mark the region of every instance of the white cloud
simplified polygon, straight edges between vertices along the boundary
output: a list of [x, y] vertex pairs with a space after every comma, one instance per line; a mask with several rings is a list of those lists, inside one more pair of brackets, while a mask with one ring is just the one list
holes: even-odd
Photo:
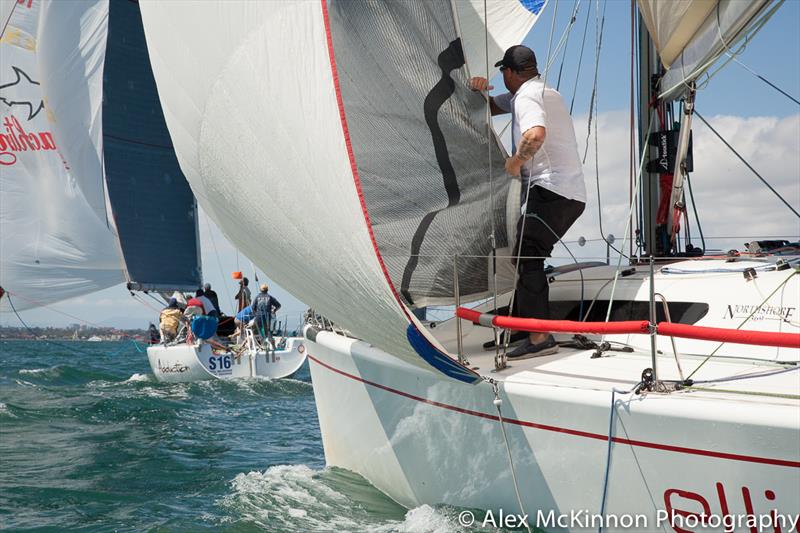
[[[782, 202], [766, 188], [700, 120], [695, 119], [693, 130], [694, 171], [690, 176], [708, 248], [727, 249], [731, 247], [741, 248], [744, 242], [756, 237], [785, 236], [800, 239], [800, 222]], [[800, 114], [783, 118], [720, 116], [704, 117], [795, 209], [800, 209]], [[604, 232], [614, 234], [618, 239], [622, 237], [629, 208], [629, 117], [626, 111], [600, 113], [598, 118], [599, 174]], [[587, 210], [564, 238], [574, 242], [580, 235], [592, 240], [600, 238], [594, 157], [594, 141], [592, 137], [584, 170], [588, 196]], [[586, 139], [586, 116], [574, 120], [581, 155]], [[700, 244], [694, 217], [690, 211], [692, 234], [696, 245]], [[579, 255], [580, 249], [572, 246], [573, 253]], [[734, 237], [719, 240], [713, 237]]]

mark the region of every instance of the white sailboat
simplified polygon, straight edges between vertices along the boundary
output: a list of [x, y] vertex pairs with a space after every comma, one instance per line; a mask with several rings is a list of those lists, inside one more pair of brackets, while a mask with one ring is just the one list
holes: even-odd
[[[800, 328], [788, 315], [800, 305], [797, 257], [705, 258], [623, 266], [591, 265], [552, 273], [551, 298], [563, 318], [585, 319], [589, 305], [613, 320], [631, 314], [645, 334], [672, 330], [674, 338], [634, 334], [608, 323], [604, 340], [625, 350], [596, 354], [597, 349], [563, 348], [558, 354], [511, 363], [481, 347], [494, 336], [491, 326], [514, 284], [510, 245], [519, 205], [519, 185], [503, 174], [504, 149], [487, 133], [486, 101], [467, 89], [468, 71], [481, 74], [508, 46], [519, 43], [535, 21], [541, 3], [486, 1], [366, 2], [141, 2], [154, 74], [179, 162], [201, 204], [236, 246], [260, 265], [269, 265], [274, 279], [340, 327], [306, 327], [309, 357], [327, 464], [355, 471], [404, 506], [440, 503], [555, 519], [533, 524], [549, 531], [597, 528], [570, 519], [570, 513], [641, 517], [638, 529], [682, 531], [677, 518], [703, 515], [743, 521], [778, 515], [796, 528], [800, 490]], [[763, 20], [770, 2], [641, 2], [643, 15], [659, 17], [657, 43], [670, 43], [670, 67], [661, 83], [664, 99], [675, 98], [726, 49]], [[410, 310], [430, 304], [475, 301], [498, 292], [499, 297], [436, 327], [424, 327]], [[710, 341], [710, 332], [687, 326], [725, 327], [730, 339], [778, 344], [757, 346]], [[655, 226], [644, 229], [648, 255], [655, 253]], [[287, 199], [302, 194], [304, 213], [289, 210]], [[756, 330], [747, 339], [728, 332], [737, 328]], [[624, 529], [625, 524], [604, 522], [607, 530]]]

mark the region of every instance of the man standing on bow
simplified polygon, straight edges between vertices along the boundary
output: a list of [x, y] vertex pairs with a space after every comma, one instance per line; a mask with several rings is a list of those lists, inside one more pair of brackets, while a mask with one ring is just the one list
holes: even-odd
[[[534, 52], [526, 46], [516, 45], [506, 51], [502, 60], [495, 64], [501, 70], [508, 93], [489, 98], [492, 114], [512, 113], [512, 156], [506, 160], [505, 168], [509, 175], [522, 178], [521, 216], [517, 226], [517, 247], [519, 251], [519, 277], [515, 299], [518, 316], [529, 318], [549, 319], [549, 286], [544, 271], [544, 258], [549, 257], [554, 246], [583, 212], [586, 200], [585, 184], [572, 120], [560, 94], [554, 89], [546, 87], [539, 74]], [[559, 349], [552, 335], [544, 332], [530, 334], [523, 344], [508, 354], [509, 359], [522, 359], [555, 353]], [[484, 77], [470, 79], [470, 87], [476, 91], [487, 91], [493, 88]]]

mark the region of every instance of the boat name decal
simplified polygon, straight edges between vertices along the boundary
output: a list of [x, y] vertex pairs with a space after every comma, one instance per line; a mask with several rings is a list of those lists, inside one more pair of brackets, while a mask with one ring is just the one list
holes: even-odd
[[172, 366], [163, 366], [159, 358], [158, 363], [158, 368], [161, 373], [182, 373], [188, 371], [189, 367], [179, 362], [174, 363]]
[[[779, 513], [777, 509], [776, 492], [770, 489], [763, 490], [763, 494], [767, 512], [757, 514], [759, 491], [752, 491], [757, 495], [755, 504], [751, 489], [746, 486], [741, 486], [741, 504], [734, 496], [729, 500], [725, 487], [721, 482], [715, 482], [715, 490], [719, 508], [712, 509], [708, 499], [698, 493], [673, 488], [666, 490], [663, 494], [665, 509], [658, 511], [658, 518], [666, 522], [678, 533], [690, 533], [697, 528], [711, 527], [716, 529], [721, 527], [727, 532], [748, 528], [753, 533], [760, 531], [768, 531], [767, 527], [773, 528], [775, 532], [797, 532], [800, 525], [800, 514]], [[731, 503], [736, 505], [732, 510]]]
[[727, 304], [723, 319], [729, 319], [738, 318], [745, 319], [749, 318], [754, 321], [767, 320], [789, 320], [796, 310], [796, 307], [777, 306], [762, 304], [763, 305], [745, 304]]

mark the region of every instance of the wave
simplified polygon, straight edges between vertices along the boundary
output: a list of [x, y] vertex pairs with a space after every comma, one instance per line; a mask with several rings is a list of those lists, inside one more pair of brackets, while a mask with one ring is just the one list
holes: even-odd
[[269, 530], [293, 531], [365, 531], [417, 533], [447, 533], [465, 530], [457, 522], [457, 513], [453, 508], [424, 505], [408, 510], [393, 501], [356, 474], [333, 468], [314, 470], [304, 465], [278, 465], [261, 472], [257, 471], [238, 474], [230, 483], [232, 492], [217, 503], [238, 519]]
[[79, 367], [61, 364], [44, 368], [19, 369], [18, 374], [21, 376], [25, 376], [30, 380], [34, 380], [40, 384], [55, 385], [84, 385], [94, 381], [117, 381], [119, 377], [104, 371], [92, 368], [88, 365]]

